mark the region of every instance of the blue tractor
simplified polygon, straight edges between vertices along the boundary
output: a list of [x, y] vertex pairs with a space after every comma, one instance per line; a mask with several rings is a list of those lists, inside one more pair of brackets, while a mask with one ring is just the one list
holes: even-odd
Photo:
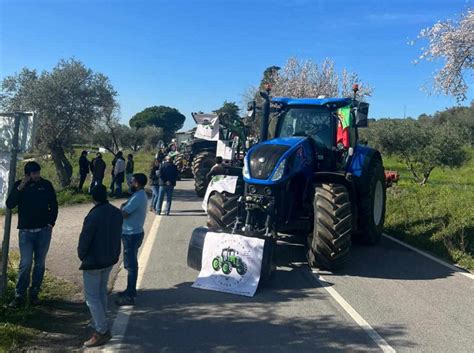
[[[354, 98], [307, 98], [301, 99], [278, 97], [270, 99], [268, 91], [260, 93], [264, 99], [263, 114], [260, 130], [260, 142], [252, 147], [245, 156], [241, 182], [234, 194], [215, 192], [210, 196], [208, 206], [208, 227], [216, 231], [233, 232], [248, 236], [262, 237], [268, 240], [270, 255], [264, 256], [263, 276], [271, 274], [273, 247], [279, 234], [293, 234], [305, 236], [308, 240], [307, 258], [310, 265], [331, 270], [341, 268], [348, 259], [352, 241], [375, 245], [381, 239], [385, 215], [386, 191], [384, 169], [381, 155], [377, 150], [358, 143], [358, 128], [367, 127], [369, 105], [356, 99], [357, 86], [354, 86]], [[200, 269], [200, 258], [199, 254], [205, 227], [194, 231], [188, 254], [188, 266]], [[273, 137], [269, 139], [269, 126]]]

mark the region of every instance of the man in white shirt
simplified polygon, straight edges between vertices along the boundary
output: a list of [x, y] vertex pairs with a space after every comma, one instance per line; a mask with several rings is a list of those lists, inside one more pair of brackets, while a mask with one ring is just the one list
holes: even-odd
[[125, 169], [126, 165], [125, 161], [123, 157], [123, 153], [124, 152], [120, 151], [116, 154], [117, 160], [114, 167], [114, 179], [116, 188], [115, 191], [115, 197], [121, 197], [122, 195], [122, 185], [124, 181], [125, 177]]

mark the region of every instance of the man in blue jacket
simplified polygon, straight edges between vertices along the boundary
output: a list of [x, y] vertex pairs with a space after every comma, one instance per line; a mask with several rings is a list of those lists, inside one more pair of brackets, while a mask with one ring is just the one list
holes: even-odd
[[94, 347], [103, 345], [111, 339], [107, 316], [107, 287], [109, 276], [113, 266], [118, 262], [121, 250], [122, 215], [119, 209], [108, 203], [106, 186], [100, 184], [92, 189], [92, 194], [94, 206], [84, 220], [77, 251], [81, 262], [80, 270], [83, 270], [84, 292], [87, 305], [91, 313], [94, 330], [92, 337], [83, 344], [87, 347]]

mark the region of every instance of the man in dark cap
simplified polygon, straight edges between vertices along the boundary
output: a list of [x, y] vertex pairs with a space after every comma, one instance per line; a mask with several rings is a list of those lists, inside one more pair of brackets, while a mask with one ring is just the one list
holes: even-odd
[[[18, 220], [20, 257], [19, 274], [16, 288], [15, 299], [10, 303], [10, 307], [15, 308], [25, 305], [26, 293], [30, 283], [30, 275], [32, 280], [29, 296], [30, 304], [34, 305], [38, 304], [38, 298], [45, 271], [45, 263], [51, 239], [52, 231], [58, 215], [58, 205], [55, 191], [52, 185], [48, 180], [41, 178], [41, 166], [36, 162], [27, 162], [24, 167], [25, 177], [14, 184], [13, 188], [5, 204], [10, 210], [18, 206]], [[34, 260], [34, 266], [32, 276], [31, 271]]]
[[80, 236], [77, 250], [81, 263], [80, 270], [83, 270], [84, 292], [87, 305], [91, 313], [94, 330], [91, 338], [83, 344], [87, 347], [94, 347], [103, 345], [111, 339], [111, 335], [107, 318], [107, 285], [112, 267], [118, 262], [121, 249], [121, 239], [123, 218], [120, 210], [112, 205], [107, 200], [107, 191], [105, 185], [98, 185], [92, 189], [92, 195], [94, 206], [85, 218]]

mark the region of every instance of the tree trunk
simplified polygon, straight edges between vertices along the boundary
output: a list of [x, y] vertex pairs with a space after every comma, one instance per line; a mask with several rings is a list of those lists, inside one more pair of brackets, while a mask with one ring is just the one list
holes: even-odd
[[422, 184], [422, 186], [426, 184], [431, 173], [434, 168], [435, 167], [433, 167], [428, 170], [428, 171], [423, 174], [423, 179], [420, 183], [421, 186]]
[[50, 149], [53, 161], [54, 162], [58, 178], [62, 187], [66, 187], [70, 185], [72, 175], [73, 171], [72, 167], [70, 163], [67, 159], [63, 148], [60, 143], [55, 143], [50, 145]]

